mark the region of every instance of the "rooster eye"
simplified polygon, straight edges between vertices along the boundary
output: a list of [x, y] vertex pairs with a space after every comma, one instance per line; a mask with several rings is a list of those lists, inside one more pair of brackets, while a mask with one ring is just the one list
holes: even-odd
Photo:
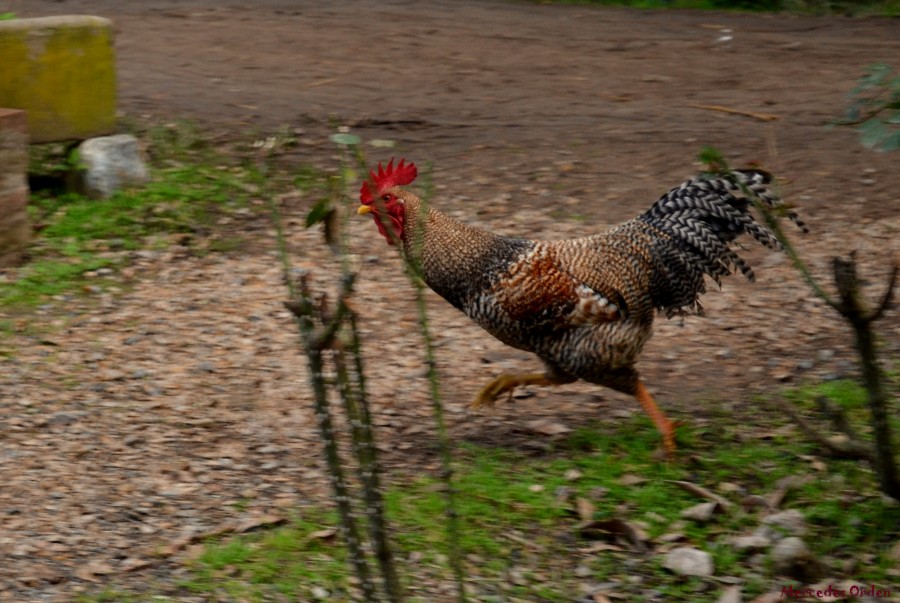
[[391, 200], [391, 195], [387, 194], [386, 194], [382, 196], [382, 200], [387, 202]]

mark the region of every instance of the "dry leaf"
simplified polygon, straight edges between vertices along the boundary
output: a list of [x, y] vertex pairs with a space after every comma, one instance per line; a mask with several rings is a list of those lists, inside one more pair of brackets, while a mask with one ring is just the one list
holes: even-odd
[[585, 554], [590, 554], [607, 551], [622, 552], [626, 549], [620, 546], [603, 542], [595, 542], [589, 546], [578, 550], [579, 552]]
[[717, 601], [717, 603], [741, 603], [742, 599], [740, 586], [736, 585], [727, 587]]
[[307, 540], [329, 540], [334, 538], [338, 532], [338, 528], [325, 528], [325, 529], [314, 531], [307, 535]]
[[699, 485], [690, 482], [677, 480], [670, 480], [670, 482], [695, 495], [715, 502], [721, 505], [722, 509], [728, 511], [732, 505], [731, 502], [724, 498]]
[[623, 474], [619, 479], [619, 483], [624, 486], [628, 487], [637, 485], [646, 482], [648, 479], [634, 474]]
[[684, 510], [680, 514], [681, 517], [695, 521], [704, 523], [710, 520], [714, 514], [721, 511], [721, 505], [717, 502], [706, 502], [695, 505]]
[[588, 522], [594, 518], [595, 506], [589, 501], [582, 497], [577, 497], [575, 501], [575, 509], [578, 516], [583, 522]]
[[100, 582], [98, 576], [100, 576], [114, 573], [114, 569], [109, 564], [102, 560], [98, 559], [88, 562], [75, 571], [75, 576], [83, 580], [93, 582]]
[[239, 533], [244, 533], [260, 529], [274, 527], [285, 523], [288, 521], [283, 517], [272, 515], [267, 515], [259, 517], [251, 518], [236, 527], [235, 531]]
[[527, 423], [527, 427], [532, 431], [539, 434], [549, 436], [554, 436], [568, 433], [572, 430], [560, 422], [550, 419], [537, 419]]
[[642, 529], [635, 525], [619, 519], [610, 519], [592, 521], [580, 527], [579, 532], [583, 537], [595, 539], [604, 539], [626, 544], [638, 552], [646, 552], [650, 549], [647, 535]]
[[564, 476], [566, 480], [571, 481], [575, 481], [581, 478], [583, 474], [579, 470], [575, 469], [570, 469], [566, 471]]

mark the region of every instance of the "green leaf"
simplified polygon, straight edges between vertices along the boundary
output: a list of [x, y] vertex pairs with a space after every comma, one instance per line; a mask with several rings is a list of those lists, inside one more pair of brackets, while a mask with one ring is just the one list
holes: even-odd
[[871, 118], [860, 125], [858, 129], [860, 133], [861, 143], [868, 148], [873, 148], [878, 145], [880, 141], [887, 137], [888, 133], [886, 127], [883, 122], [876, 118]]
[[897, 131], [888, 136], [878, 145], [878, 149], [882, 151], [893, 151], [900, 150], [900, 131]]
[[361, 138], [359, 136], [347, 133], [335, 133], [330, 136], [329, 139], [336, 144], [341, 145], [357, 145], [361, 142]]
[[306, 220], [306, 229], [325, 220], [332, 209], [328, 198], [323, 198], [315, 204], [307, 215]]
[[388, 139], [373, 139], [369, 141], [369, 145], [378, 148], [391, 148], [395, 147], [396, 143], [395, 141]]
[[727, 162], [721, 152], [714, 147], [706, 146], [701, 151], [698, 156], [698, 159], [705, 164], [710, 171], [717, 172], [727, 169]]

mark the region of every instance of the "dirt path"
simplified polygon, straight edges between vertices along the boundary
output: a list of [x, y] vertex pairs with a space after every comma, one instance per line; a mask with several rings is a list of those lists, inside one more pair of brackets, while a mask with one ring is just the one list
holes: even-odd
[[[539, 237], [575, 236], [627, 219], [697, 167], [691, 160], [703, 145], [717, 146], [736, 164], [758, 161], [777, 174], [813, 231], [799, 242], [818, 274], [827, 274], [830, 255], [856, 248], [875, 286], [898, 251], [900, 173], [896, 157], [863, 150], [853, 131], [823, 127], [842, 112], [847, 92], [866, 64], [900, 59], [900, 22], [896, 20], [646, 12], [479, 1], [299, 3], [289, 0], [242, 3], [209, 0], [154, 2], [12, 0], [10, 9], [24, 17], [64, 12], [106, 15], [117, 23], [121, 111], [152, 119], [193, 118], [224, 136], [240, 137], [285, 126], [305, 131], [298, 162], [334, 162], [326, 137], [333, 120], [368, 138], [395, 139], [399, 152], [420, 163], [434, 162], [435, 204], [502, 232]], [[196, 258], [171, 250], [137, 256], [132, 291], [88, 311], [76, 307], [43, 311], [61, 331], [49, 341], [20, 335], [0, 377], [0, 551], [0, 601], [70, 601], [73, 592], [111, 581], [136, 585], [171, 581], [182, 568], [156, 563], [155, 552], [198, 534], [320, 500], [325, 494], [309, 400], [267, 227], [247, 224], [261, 241], [256, 252]], [[716, 412], [752, 417], [751, 396], [787, 382], [852, 372], [849, 335], [807, 291], [781, 257], [753, 249], [748, 253], [760, 277], [755, 286], [733, 279], [705, 298], [709, 319], [661, 324], [640, 365], [660, 400], [677, 415], [700, 423]], [[366, 327], [372, 385], [384, 446], [394, 460], [429, 465], [432, 433], [410, 295], [395, 258], [366, 220], [352, 224], [365, 266], [359, 295], [373, 319]], [[484, 336], [466, 319], [435, 298], [432, 306], [454, 437], [523, 446], [540, 439], [528, 422], [550, 417], [571, 427], [637, 410], [626, 398], [580, 384], [531, 394], [492, 414], [468, 416], [463, 406], [480, 382], [505, 369], [536, 366], [535, 361]], [[336, 270], [315, 233], [296, 228], [290, 238], [299, 260], [327, 284]], [[900, 352], [900, 329], [895, 312], [884, 320], [886, 349]], [[709, 104], [778, 117], [772, 122], [708, 109]]]

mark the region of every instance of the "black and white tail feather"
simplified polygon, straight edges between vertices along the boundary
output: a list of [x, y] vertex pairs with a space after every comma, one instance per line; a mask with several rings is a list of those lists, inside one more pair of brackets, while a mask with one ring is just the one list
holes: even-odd
[[[699, 296], [705, 292], [704, 275], [711, 277], [717, 284], [721, 284], [721, 278], [738, 270], [752, 282], [755, 276], [749, 264], [732, 249], [733, 241], [742, 234], [747, 234], [768, 248], [781, 250], [782, 246], [770, 230], [756, 221], [749, 210], [753, 204], [747, 192], [775, 211], [785, 207], [779, 197], [769, 188], [772, 176], [762, 170], [735, 170], [723, 174], [703, 175], [688, 180], [664, 195], [638, 219], [663, 235], [654, 237], [654, 275], [651, 289], [654, 306], [669, 317], [690, 310], [703, 314]], [[789, 212], [787, 217], [806, 233], [806, 228], [795, 212]]]

